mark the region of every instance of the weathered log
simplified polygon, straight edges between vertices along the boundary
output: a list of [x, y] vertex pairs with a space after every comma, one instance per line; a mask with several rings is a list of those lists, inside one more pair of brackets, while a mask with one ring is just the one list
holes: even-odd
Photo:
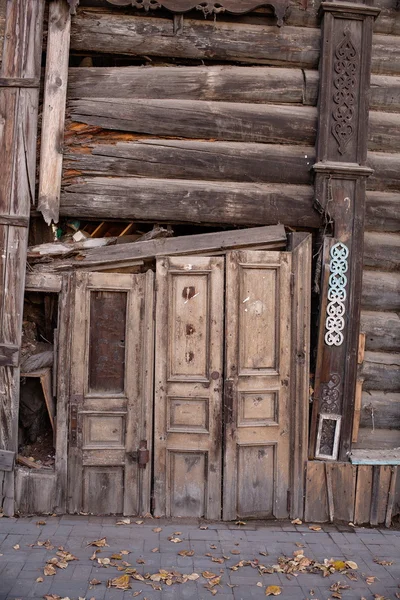
[[393, 270], [400, 270], [400, 234], [377, 232], [366, 232], [364, 236], [364, 266], [388, 271]]
[[365, 225], [367, 230], [394, 232], [400, 231], [400, 193], [395, 193], [373, 192], [371, 191], [366, 193], [366, 204]]
[[281, 28], [271, 25], [247, 24], [236, 19], [231, 22], [203, 20], [184, 18], [184, 30], [175, 36], [173, 20], [169, 18], [135, 16], [131, 14], [119, 14], [115, 11], [96, 9], [81, 9], [73, 19], [71, 33], [71, 49], [79, 52], [112, 53], [134, 56], [156, 56], [176, 58], [209, 59], [264, 64], [318, 68], [320, 34], [319, 29], [286, 26]]
[[[400, 112], [400, 76], [372, 75], [371, 79], [370, 96], [370, 108], [377, 110]], [[400, 24], [400, 19], [398, 19], [398, 20]]]
[[397, 313], [391, 312], [361, 311], [361, 331], [365, 333], [366, 337], [366, 349], [370, 351], [379, 351], [400, 352], [400, 317]]
[[270, 105], [222, 102], [209, 102], [185, 100], [134, 100], [105, 98], [72, 100], [68, 103], [72, 120], [108, 129], [149, 135], [251, 142], [298, 144], [315, 144], [317, 112], [315, 107]]
[[[172, 65], [160, 67], [139, 67], [135, 66], [107, 68], [69, 68], [68, 99], [102, 97], [140, 99], [146, 98], [157, 99], [175, 99], [184, 98], [188, 100], [218, 101], [262, 103], [295, 103], [302, 104], [305, 96], [305, 80], [301, 69], [288, 69], [269, 67], [203, 66], [191, 67], [177, 67]], [[310, 86], [316, 90], [315, 80], [310, 77]]]
[[396, 311], [400, 310], [400, 274], [383, 272], [368, 270], [364, 270], [363, 274], [362, 307], [365, 310], [377, 310]]
[[360, 425], [362, 427], [389, 429], [400, 429], [400, 393], [376, 391], [362, 392], [362, 405]]
[[261, 225], [278, 223], [295, 224], [307, 227], [319, 227], [320, 217], [313, 207], [314, 196], [312, 186], [301, 186], [199, 181], [134, 178], [95, 178], [83, 179], [81, 183], [67, 186], [62, 193], [60, 214], [73, 217], [90, 218], [114, 218], [161, 222], [189, 222], [209, 224]]
[[363, 389], [367, 391], [372, 390], [394, 391], [397, 392], [400, 388], [400, 354], [391, 354], [384, 352], [375, 352], [369, 351], [365, 352], [364, 361], [360, 370], [361, 375], [364, 379]]
[[354, 447], [358, 449], [387, 449], [398, 448], [400, 445], [400, 430], [380, 429], [368, 427], [370, 428], [360, 428], [358, 440]]
[[[317, 119], [317, 109], [313, 107], [221, 102], [209, 102], [174, 99], [170, 100], [95, 98], [82, 98], [68, 102], [72, 120], [103, 128], [149, 135], [251, 142], [294, 144], [315, 144]], [[397, 114], [378, 112], [372, 112], [370, 118], [369, 139], [368, 150], [400, 151], [400, 131]]]
[[265, 183], [312, 184], [312, 166], [315, 161], [313, 147], [283, 146], [271, 144], [255, 144], [231, 142], [202, 142], [183, 140], [150, 139], [142, 141], [102, 145], [95, 145], [91, 154], [79, 152], [64, 155], [64, 183], [68, 183], [70, 177], [76, 182], [78, 176], [115, 176], [125, 177], [134, 176], [139, 177], [205, 180], [244, 181]]
[[[367, 181], [367, 186], [368, 190], [391, 191], [389, 190], [398, 191], [400, 188], [400, 153], [395, 154], [391, 154], [384, 152], [368, 152], [368, 166], [374, 169], [374, 173]], [[399, 99], [400, 97], [400, 90], [399, 92]]]
[[[316, 27], [296, 27], [286, 26], [279, 29], [274, 25], [264, 25], [235, 20], [231, 22], [217, 20], [213, 22], [185, 18], [183, 30], [176, 36], [173, 21], [167, 18], [135, 16], [131, 14], [118, 14], [109, 10], [99, 9], [81, 9], [73, 19], [71, 34], [71, 49], [79, 52], [112, 53], [134, 56], [156, 56], [189, 59], [207, 59], [287, 66], [296, 66], [317, 69], [320, 51], [320, 30]], [[372, 71], [378, 74], [399, 74], [400, 35], [375, 35], [372, 53]]]
[[237, 249], [245, 247], [257, 247], [262, 246], [266, 248], [286, 247], [286, 240], [285, 228], [281, 225], [255, 228], [176, 237], [172, 238], [163, 238], [141, 242], [128, 243], [109, 247], [105, 247], [94, 250], [82, 251], [79, 257], [71, 259], [62, 259], [55, 261], [50, 265], [38, 265], [34, 268], [40, 271], [41, 267], [55, 271], [65, 271], [80, 268], [89, 269], [96, 265], [111, 266], [115, 264], [121, 264], [139, 260], [151, 259], [160, 256], [214, 253], [230, 249]]

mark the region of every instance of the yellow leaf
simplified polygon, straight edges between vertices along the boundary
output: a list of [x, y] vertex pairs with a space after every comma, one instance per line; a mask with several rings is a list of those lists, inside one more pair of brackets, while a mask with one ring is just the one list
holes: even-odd
[[353, 570], [357, 570], [358, 568], [358, 564], [353, 561], [346, 561], [346, 566], [351, 569]]
[[125, 574], [117, 578], [112, 579], [111, 582], [111, 586], [117, 588], [117, 589], [126, 590], [131, 588], [130, 583], [130, 576]]
[[280, 587], [275, 585], [271, 585], [266, 588], [265, 593], [266, 596], [272, 596], [270, 595], [276, 596], [281, 594], [282, 592], [281, 588]]
[[332, 566], [334, 567], [336, 571], [340, 571], [346, 568], [346, 564], [344, 561], [336, 560], [331, 562]]
[[116, 560], [120, 560], [122, 559], [122, 555], [120, 554], [112, 554], [110, 558]]

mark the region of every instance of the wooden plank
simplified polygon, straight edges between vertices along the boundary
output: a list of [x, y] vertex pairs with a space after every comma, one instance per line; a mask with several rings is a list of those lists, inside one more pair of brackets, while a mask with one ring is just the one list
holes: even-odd
[[396, 466], [391, 468], [391, 477], [389, 490], [385, 522], [385, 525], [388, 529], [391, 525], [392, 521], [392, 517], [395, 500], [396, 481], [397, 479], [398, 467]]
[[[254, 64], [265, 64], [317, 68], [319, 55], [320, 34], [317, 28], [294, 28], [289, 26], [279, 29], [275, 25], [262, 27], [237, 21], [232, 22], [197, 20], [185, 18], [183, 30], [180, 35], [174, 35], [173, 20], [153, 16], [149, 18], [127, 14], [122, 15], [109, 10], [85, 8], [74, 17], [71, 30], [71, 49], [75, 51], [105, 52], [137, 56], [155, 56], [179, 58], [232, 60], [236, 62], [250, 62]], [[297, 44], [292, 44], [295, 37]]]
[[332, 524], [335, 518], [334, 505], [333, 487], [332, 482], [332, 470], [337, 466], [329, 462], [325, 462], [325, 469], [326, 483], [328, 503], [329, 516], [329, 520]]
[[4, 450], [0, 450], [0, 471], [12, 471], [14, 467], [15, 456], [15, 452]]
[[46, 472], [38, 470], [31, 470], [28, 472], [24, 469], [16, 469], [16, 509], [21, 515], [38, 514], [52, 514], [54, 511], [54, 506], [56, 490], [56, 475], [54, 471], [50, 472]]
[[53, 0], [49, 6], [46, 65], [44, 89], [41, 141], [38, 201], [38, 208], [47, 224], [57, 223], [59, 219], [59, 204], [61, 184], [63, 149], [62, 138], [63, 140], [68, 71], [70, 30], [71, 18], [68, 3], [64, 0]]
[[[2, 166], [2, 175], [0, 179], [0, 214], [28, 218], [30, 205], [34, 204], [36, 135], [39, 90], [35, 88], [0, 88], [0, 119], [3, 124], [0, 131], [0, 162]], [[36, 79], [40, 78], [44, 0], [16, 0], [7, 4], [5, 32], [0, 78], [13, 78]], [[0, 320], [1, 342], [19, 347], [21, 338], [28, 232], [28, 227], [0, 224], [0, 302]], [[2, 449], [17, 451], [18, 439], [19, 374], [18, 368], [7, 366], [0, 370], [0, 387], [4, 399], [0, 407], [0, 442]], [[14, 515], [14, 471], [0, 476], [0, 502], [6, 515]]]
[[314, 161], [314, 148], [307, 146], [279, 146], [275, 144], [242, 143], [236, 142], [211, 142], [184, 140], [145, 139], [138, 142], [121, 142], [106, 144], [99, 144], [95, 134], [91, 136], [84, 136], [84, 144], [92, 147], [91, 154], [79, 151], [79, 135], [73, 135], [72, 131], [68, 140], [71, 150], [64, 155], [64, 166], [63, 183], [64, 189], [69, 183], [78, 184], [81, 177], [95, 176], [112, 177], [138, 177], [199, 180], [297, 184], [302, 185], [311, 185], [312, 181], [311, 165]]
[[332, 463], [332, 467], [331, 471], [332, 475], [332, 485], [334, 497], [335, 517], [338, 521], [353, 522], [354, 520], [354, 509], [355, 499], [356, 479], [357, 467], [349, 463], [339, 463]]
[[75, 186], [71, 185], [64, 189], [61, 199], [60, 214], [64, 216], [87, 218], [124, 218], [138, 221], [163, 222], [189, 222], [201, 224], [260, 225], [280, 223], [309, 227], [318, 227], [321, 222], [320, 216], [313, 207], [314, 198], [312, 186], [300, 186], [221, 182], [182, 181], [178, 180], [135, 178], [93, 178]]
[[400, 464], [400, 450], [397, 448], [393, 449], [383, 449], [379, 450], [367, 449], [354, 449], [352, 452], [350, 457], [352, 464], [361, 465], [396, 465]]
[[359, 336], [358, 354], [357, 358], [357, 362], [359, 365], [363, 363], [364, 359], [365, 349], [366, 338], [365, 333], [360, 333]]
[[19, 350], [20, 350], [18, 345], [12, 344], [2, 343], [0, 346], [0, 366], [3, 367], [7, 366], [10, 367], [19, 367]]
[[372, 466], [359, 464], [357, 471], [357, 477], [356, 490], [354, 514], [354, 524], [359, 525], [369, 523], [371, 506], [372, 486]]
[[393, 154], [384, 152], [368, 152], [367, 159], [367, 163], [374, 171], [371, 177], [368, 178], [367, 185], [367, 190], [390, 191], [396, 192], [399, 189], [400, 179], [399, 168], [400, 170], [400, 154], [398, 153]]
[[[89, 250], [82, 254], [77, 261], [64, 260], [54, 261], [53, 266], [56, 270], [68, 269], [72, 266], [88, 267], [95, 265], [117, 263], [121, 264], [125, 261], [142, 260], [159, 256], [174, 255], [197, 254], [238, 248], [281, 243], [286, 243], [286, 235], [283, 225], [275, 225], [275, 226], [202, 234], [172, 238], [163, 238], [140, 242], [135, 242], [100, 248], [95, 251]], [[37, 265], [41, 267], [46, 265]]]
[[394, 312], [363, 311], [361, 313], [361, 329], [365, 332], [366, 338], [366, 351], [375, 351], [400, 352], [400, 315]]
[[39, 291], [53, 293], [57, 293], [61, 292], [62, 286], [62, 276], [57, 274], [49, 273], [36, 273], [28, 272], [26, 277], [25, 286], [25, 291]]
[[118, 98], [82, 98], [68, 101], [68, 109], [73, 121], [107, 129], [159, 136], [166, 136], [248, 142], [314, 145], [316, 136], [317, 112], [315, 107], [301, 106], [199, 101], [180, 99], [138, 99], [134, 100]]
[[292, 295], [292, 330], [291, 353], [292, 357], [291, 374], [291, 392], [294, 403], [292, 410], [291, 469], [291, 485], [290, 514], [291, 518], [302, 518], [304, 511], [305, 477], [308, 447], [309, 397], [309, 369], [311, 300], [310, 295], [311, 285], [312, 237], [305, 233], [290, 233], [289, 238], [289, 248], [292, 253], [292, 268], [294, 275], [294, 279]]
[[388, 495], [390, 486], [391, 472], [391, 467], [387, 465], [373, 466], [373, 476], [372, 495], [370, 519], [370, 524], [375, 526], [385, 522], [387, 509]]
[[369, 351], [365, 353], [365, 359], [361, 369], [361, 375], [364, 379], [364, 384], [363, 388], [367, 391], [371, 390], [398, 391], [400, 388], [400, 354], [391, 354], [384, 352], [371, 352]]
[[372, 391], [365, 391], [362, 395], [362, 406], [360, 426], [368, 428], [374, 427], [378, 429], [400, 429], [400, 393], [396, 392]]
[[41, 469], [42, 465], [37, 463], [33, 460], [28, 459], [28, 458], [18, 454], [16, 460], [16, 462], [31, 469]]
[[357, 442], [360, 423], [361, 410], [362, 394], [363, 379], [357, 378], [355, 399], [354, 404], [353, 430], [352, 433], [352, 441], [353, 443]]
[[400, 274], [392, 272], [388, 273], [364, 269], [363, 274], [362, 308], [366, 310], [378, 310], [396, 311], [400, 310]]
[[29, 218], [27, 217], [11, 215], [0, 215], [0, 225], [12, 225], [18, 227], [28, 227], [29, 225]]
[[40, 79], [35, 78], [29, 78], [31, 79], [26, 78], [10, 77], [6, 78], [2, 77], [4, 78], [0, 78], [0, 87], [5, 87], [28, 88], [39, 88]]
[[377, 232], [365, 232], [364, 237], [364, 267], [371, 268], [387, 271], [399, 270], [400, 260], [400, 234]]
[[305, 513], [304, 517], [307, 522], [324, 522], [328, 521], [328, 508], [326, 484], [325, 471], [324, 463], [320, 461], [307, 461], [306, 483], [305, 506]]

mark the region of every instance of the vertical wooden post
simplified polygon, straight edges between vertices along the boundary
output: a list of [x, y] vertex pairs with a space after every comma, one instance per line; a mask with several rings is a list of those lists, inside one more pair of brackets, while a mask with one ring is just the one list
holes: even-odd
[[[18, 441], [19, 375], [19, 351], [21, 338], [28, 230], [30, 207], [34, 200], [36, 155], [36, 143], [44, 0], [8, 0], [1, 71], [4, 87], [0, 88], [0, 162], [2, 169], [0, 180], [0, 352], [2, 358], [0, 364], [0, 448], [16, 452]], [[12, 515], [14, 511], [14, 472], [0, 472], [0, 503], [6, 515]]]
[[38, 210], [42, 212], [43, 217], [49, 226], [53, 220], [56, 224], [59, 219], [59, 208], [62, 172], [64, 127], [67, 87], [69, 56], [71, 18], [67, 0], [53, 0], [49, 7], [48, 33], [42, 126], [39, 183]]
[[[366, 166], [368, 122], [368, 106], [373, 22], [380, 10], [362, 3], [337, 1], [321, 3], [323, 17], [318, 136], [315, 189], [316, 198], [330, 215], [334, 223], [335, 244], [329, 250], [330, 273], [327, 310], [320, 314], [320, 326], [324, 331], [324, 341], [318, 361], [320, 371], [315, 375], [319, 383], [315, 390], [314, 414], [319, 413], [321, 435], [325, 450], [332, 446], [332, 459], [339, 457], [333, 451], [335, 429], [331, 426], [334, 418], [339, 420], [340, 433], [339, 460], [347, 460], [351, 447], [353, 409], [357, 371], [357, 358], [362, 277], [364, 223], [366, 178], [373, 172]], [[325, 424], [321, 421], [324, 412]]]

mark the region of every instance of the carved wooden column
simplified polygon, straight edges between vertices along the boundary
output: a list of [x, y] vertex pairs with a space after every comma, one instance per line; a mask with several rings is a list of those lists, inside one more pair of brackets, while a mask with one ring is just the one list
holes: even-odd
[[347, 460], [350, 449], [357, 368], [357, 355], [362, 277], [364, 222], [366, 178], [373, 172], [366, 166], [368, 125], [368, 110], [373, 22], [380, 10], [361, 3], [337, 2], [322, 2], [321, 9], [323, 18], [319, 102], [319, 124], [315, 168], [316, 177], [315, 186], [316, 198], [333, 221], [333, 239], [325, 240], [324, 250], [327, 276], [322, 281], [320, 329], [313, 415], [313, 424], [318, 430], [315, 452], [315, 458]]

